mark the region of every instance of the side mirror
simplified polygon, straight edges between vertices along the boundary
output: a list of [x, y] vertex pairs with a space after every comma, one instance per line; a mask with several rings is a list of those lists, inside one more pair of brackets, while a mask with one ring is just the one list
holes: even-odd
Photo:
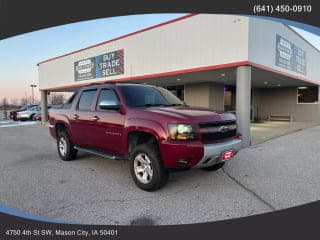
[[115, 110], [119, 111], [120, 110], [120, 106], [119, 102], [112, 100], [104, 100], [100, 102], [98, 106], [99, 106], [100, 109], [107, 110]]

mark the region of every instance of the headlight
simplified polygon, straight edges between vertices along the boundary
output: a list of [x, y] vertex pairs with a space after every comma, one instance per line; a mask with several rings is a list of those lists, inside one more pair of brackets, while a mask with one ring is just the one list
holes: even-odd
[[197, 134], [196, 130], [194, 126], [190, 124], [169, 124], [168, 126], [170, 139], [173, 140], [192, 140], [197, 139]]

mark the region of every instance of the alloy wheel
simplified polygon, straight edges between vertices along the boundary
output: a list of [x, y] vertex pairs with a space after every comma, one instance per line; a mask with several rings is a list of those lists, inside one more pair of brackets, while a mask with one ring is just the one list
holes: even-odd
[[141, 183], [146, 184], [150, 183], [152, 179], [153, 173], [153, 169], [152, 164], [148, 156], [144, 153], [141, 153], [137, 154], [134, 160], [134, 171], [137, 178]]

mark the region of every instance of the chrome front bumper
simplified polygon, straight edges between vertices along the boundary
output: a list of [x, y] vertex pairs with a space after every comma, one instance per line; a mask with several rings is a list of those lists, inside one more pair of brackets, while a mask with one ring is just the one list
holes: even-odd
[[212, 144], [208, 144], [204, 145], [204, 154], [202, 158], [194, 167], [197, 168], [201, 168], [205, 167], [212, 166], [220, 162], [221, 162], [221, 156], [224, 151], [230, 150], [234, 150], [236, 154], [241, 148], [242, 146], [242, 140], [238, 139], [233, 139], [235, 140], [228, 141], [228, 142]]

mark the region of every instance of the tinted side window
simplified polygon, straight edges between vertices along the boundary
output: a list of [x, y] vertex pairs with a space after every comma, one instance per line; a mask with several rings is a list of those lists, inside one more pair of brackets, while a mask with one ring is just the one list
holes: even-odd
[[91, 109], [91, 107], [94, 97], [96, 93], [96, 90], [87, 90], [89, 91], [84, 91], [81, 96], [79, 101], [78, 108], [80, 110], [87, 111]]
[[78, 92], [74, 92], [76, 93], [73, 93], [71, 97], [67, 100], [66, 104], [72, 104], [72, 103], [74, 99], [76, 95], [77, 97]]
[[73, 102], [78, 93], [79, 92], [74, 92], [76, 93], [72, 93], [74, 94], [68, 99], [66, 103], [61, 106], [65, 109], [71, 108]]
[[109, 89], [102, 89], [100, 93], [99, 100], [98, 98], [97, 105], [97, 110], [104, 110], [99, 107], [99, 106], [102, 101], [110, 101], [110, 100], [112, 101], [119, 102], [118, 98], [116, 94], [113, 90]]

